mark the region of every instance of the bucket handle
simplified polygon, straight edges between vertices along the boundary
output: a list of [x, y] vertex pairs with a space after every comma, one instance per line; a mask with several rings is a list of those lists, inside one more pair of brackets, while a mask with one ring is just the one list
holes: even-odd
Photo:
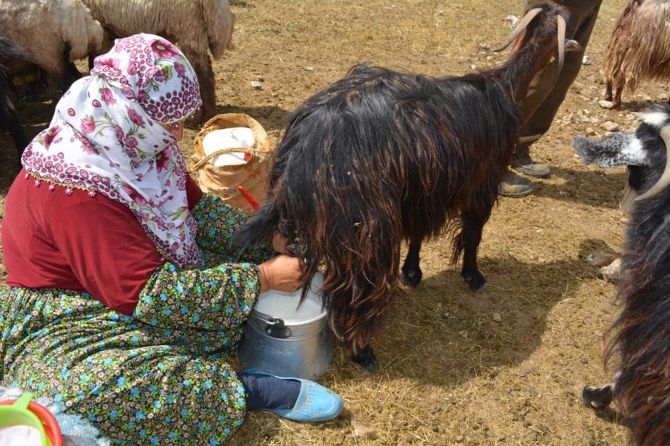
[[265, 332], [270, 336], [275, 338], [284, 339], [289, 337], [293, 334], [289, 327], [286, 327], [283, 319], [274, 317], [260, 312], [256, 311], [256, 315], [267, 323], [267, 325], [265, 328]]
[[254, 156], [261, 157], [262, 152], [254, 148], [247, 147], [233, 148], [231, 147], [217, 150], [205, 156], [197, 162], [195, 164], [193, 167], [194, 170], [198, 170], [201, 168], [211, 160], [216, 157], [223, 154], [232, 153], [242, 152]]

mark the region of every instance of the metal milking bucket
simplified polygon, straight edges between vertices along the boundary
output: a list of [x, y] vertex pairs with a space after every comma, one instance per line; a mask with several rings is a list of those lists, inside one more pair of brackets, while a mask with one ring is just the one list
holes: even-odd
[[323, 281], [323, 273], [317, 273], [313, 279], [304, 301], [300, 304], [301, 290], [291, 293], [272, 290], [261, 294], [252, 312], [247, 321], [238, 356], [243, 369], [253, 368], [281, 376], [290, 376], [315, 380], [323, 375], [332, 361], [334, 348], [320, 292]]

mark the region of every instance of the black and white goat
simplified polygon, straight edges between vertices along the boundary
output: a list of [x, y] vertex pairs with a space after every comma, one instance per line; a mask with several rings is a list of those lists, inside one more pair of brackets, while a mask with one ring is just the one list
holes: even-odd
[[670, 445], [670, 188], [670, 105], [657, 105], [644, 115], [634, 135], [616, 133], [599, 142], [594, 142], [582, 137], [576, 137], [573, 143], [576, 153], [587, 163], [595, 163], [602, 167], [628, 165], [630, 186], [638, 195], [629, 219], [620, 280], [618, 284], [618, 297], [623, 303], [622, 311], [611, 328], [605, 357], [618, 371], [613, 383], [600, 387], [585, 387], [583, 394], [584, 404], [596, 408], [606, 407], [613, 399], [617, 402], [625, 423], [631, 428], [631, 439], [636, 445]]
[[[292, 114], [277, 149], [269, 181], [269, 194], [260, 212], [237, 232], [240, 244], [271, 237], [277, 229], [293, 242], [293, 253], [304, 260], [305, 285], [321, 266], [325, 269], [323, 292], [332, 330], [348, 347], [354, 360], [368, 370], [376, 368], [376, 358], [367, 341], [380, 332], [384, 318], [401, 289], [399, 272], [401, 243], [409, 240], [409, 250], [401, 270], [404, 282], [416, 286], [422, 278], [418, 255], [423, 241], [444, 231], [454, 235], [452, 260], [464, 259], [461, 274], [472, 290], [480, 290], [487, 282], [477, 267], [477, 252], [483, 230], [498, 196], [498, 186], [507, 170], [520, 126], [519, 102], [525, 97], [530, 80], [557, 55], [561, 66], [564, 58], [566, 9], [549, 2], [532, 10], [520, 20], [502, 49], [516, 42], [507, 61], [498, 67], [462, 76], [431, 77], [360, 65], [353, 67], [346, 76], [310, 98]], [[571, 40], [567, 48], [579, 45]]]

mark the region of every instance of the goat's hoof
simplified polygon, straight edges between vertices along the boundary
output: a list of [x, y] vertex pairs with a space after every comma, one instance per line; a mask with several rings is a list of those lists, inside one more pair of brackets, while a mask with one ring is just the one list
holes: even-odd
[[602, 409], [608, 406], [613, 400], [612, 384], [610, 384], [600, 387], [587, 386], [583, 389], [582, 396], [583, 405], [595, 409]]
[[462, 276], [471, 291], [477, 292], [485, 288], [487, 282], [483, 275], [479, 273], [473, 274], [463, 274], [462, 272]]
[[408, 268], [402, 268], [401, 273], [401, 279], [404, 284], [408, 286], [415, 287], [419, 284], [422, 279], [422, 272], [420, 268], [416, 270]]
[[613, 109], [615, 108], [615, 104], [613, 101], [605, 99], [601, 100], [598, 103], [601, 108], [608, 109]]
[[378, 364], [375, 353], [372, 348], [368, 344], [354, 355], [351, 356], [352, 360], [356, 363], [367, 372], [375, 372], [378, 368]]

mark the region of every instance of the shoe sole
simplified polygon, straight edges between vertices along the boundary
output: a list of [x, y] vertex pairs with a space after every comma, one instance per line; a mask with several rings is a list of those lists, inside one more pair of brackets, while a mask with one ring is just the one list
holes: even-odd
[[513, 166], [513, 169], [522, 173], [535, 177], [542, 178], [547, 177], [551, 174], [550, 173], [549, 171], [544, 172], [540, 172], [530, 169], [528, 169], [522, 166]]
[[532, 188], [525, 191], [514, 193], [503, 193], [499, 191], [499, 195], [501, 196], [513, 198], [517, 198], [526, 196], [532, 193], [533, 189]]

